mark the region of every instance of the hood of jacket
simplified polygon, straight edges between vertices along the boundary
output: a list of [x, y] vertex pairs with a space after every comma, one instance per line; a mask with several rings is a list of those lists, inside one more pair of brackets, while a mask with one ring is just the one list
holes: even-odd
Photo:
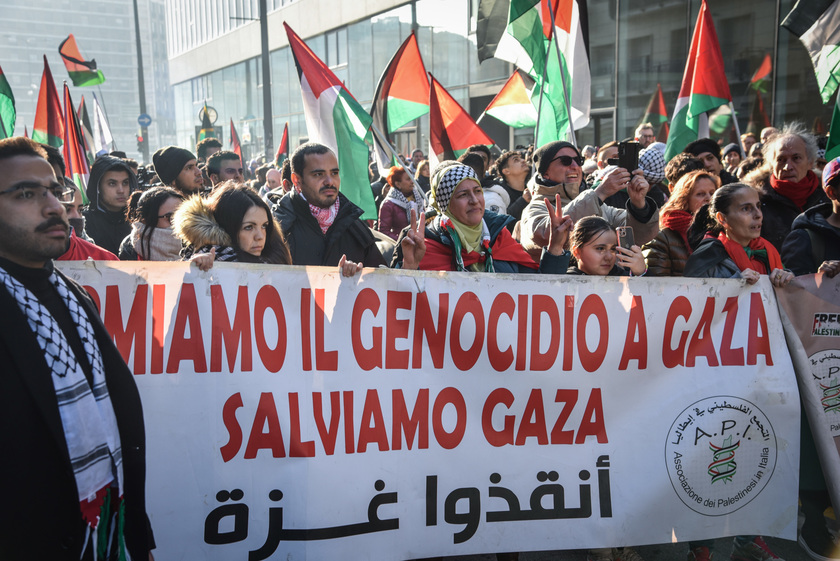
[[833, 213], [833, 204], [829, 202], [811, 207], [795, 218], [792, 224], [792, 230], [808, 228], [817, 231], [823, 231], [832, 235], [836, 236], [839, 231], [827, 222], [827, 218]]
[[100, 204], [99, 189], [100, 182], [105, 173], [109, 171], [124, 171], [128, 173], [131, 193], [139, 189], [139, 183], [132, 169], [121, 159], [109, 156], [100, 156], [96, 160], [91, 168], [86, 190], [86, 193], [91, 205], [91, 210], [97, 210], [103, 212], [109, 212]]
[[180, 205], [173, 219], [173, 227], [175, 235], [197, 249], [207, 245], [232, 246], [232, 240], [230, 236], [218, 223], [215, 219], [212, 211], [207, 205], [204, 199], [199, 196], [192, 196]]

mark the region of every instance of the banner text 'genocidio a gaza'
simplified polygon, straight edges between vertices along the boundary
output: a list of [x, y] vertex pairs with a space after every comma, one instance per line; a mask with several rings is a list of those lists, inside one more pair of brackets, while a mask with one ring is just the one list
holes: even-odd
[[[570, 295], [496, 293], [491, 301], [483, 301], [473, 292], [454, 294], [362, 289], [355, 298], [349, 323], [335, 320], [329, 327], [331, 337], [348, 324], [350, 346], [329, 349], [324, 289], [303, 288], [290, 316], [278, 291], [271, 284], [255, 289], [239, 285], [235, 298], [220, 285], [210, 285], [209, 301], [199, 303], [194, 284], [181, 284], [173, 309], [166, 309], [166, 285], [137, 284], [127, 314], [121, 303], [120, 286], [106, 285], [104, 297], [91, 287], [86, 287], [101, 310], [106, 327], [124, 357], [136, 374], [178, 373], [182, 361], [192, 362], [190, 369], [196, 373], [223, 372], [223, 355], [232, 373], [239, 357], [239, 372], [255, 371], [254, 346], [259, 364], [255, 369], [279, 372], [287, 358], [287, 333], [299, 334], [302, 371], [335, 371], [350, 358], [361, 369], [443, 369], [447, 355], [454, 367], [464, 372], [473, 368], [484, 353], [494, 371], [537, 371], [582, 369], [592, 373], [602, 367], [610, 349], [610, 321], [626, 323], [625, 337], [613, 343], [621, 353], [617, 370], [626, 370], [632, 360], [638, 370], [648, 367], [649, 337], [661, 338], [661, 360], [664, 367], [693, 366], [700, 357], [710, 366], [756, 365], [761, 354], [768, 365], [773, 364], [764, 306], [760, 292], [749, 293], [746, 311], [735, 296], [724, 299], [708, 297], [703, 308], [695, 307], [682, 295], [670, 301], [662, 332], [649, 334], [643, 298], [634, 294], [629, 310], [610, 314], [601, 296], [592, 293], [580, 299]], [[738, 314], [748, 314], [746, 346], [732, 346]], [[720, 339], [713, 336], [712, 325], [719, 315], [726, 317]], [[172, 315], [171, 338], [164, 334], [164, 318]], [[210, 323], [210, 346], [206, 342], [203, 327]], [[432, 365], [424, 364], [424, 351], [430, 355]], [[587, 329], [591, 322], [597, 323], [599, 329]], [[462, 334], [462, 324], [472, 327]], [[275, 328], [267, 335], [266, 325]]]

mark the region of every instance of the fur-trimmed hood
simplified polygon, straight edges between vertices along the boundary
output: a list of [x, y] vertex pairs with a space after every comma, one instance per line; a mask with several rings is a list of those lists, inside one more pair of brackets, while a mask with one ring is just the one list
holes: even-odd
[[173, 228], [176, 236], [190, 245], [197, 249], [207, 245], [233, 246], [231, 238], [215, 219], [212, 211], [207, 205], [205, 200], [199, 195], [195, 195], [183, 202], [178, 208], [173, 218]]
[[743, 179], [742, 182], [752, 186], [762, 192], [773, 189], [770, 186], [770, 178], [772, 174], [772, 167], [766, 163], [761, 166], [748, 173]]

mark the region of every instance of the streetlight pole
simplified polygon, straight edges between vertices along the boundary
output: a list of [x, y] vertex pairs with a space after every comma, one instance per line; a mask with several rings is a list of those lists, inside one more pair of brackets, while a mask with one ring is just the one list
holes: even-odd
[[274, 154], [273, 137], [273, 117], [272, 112], [271, 89], [270, 59], [269, 54], [267, 12], [267, 0], [260, 0], [259, 4], [260, 16], [262, 70], [263, 96], [264, 128], [264, 138], [265, 158], [267, 163], [273, 161]]
[[[139, 106], [141, 115], [146, 114], [146, 103], [142, 53], [139, 18], [138, 0], [133, 0], [133, 6], [135, 22], [136, 49], [137, 53], [138, 88], [139, 88]], [[140, 136], [144, 139], [141, 143], [141, 153], [144, 164], [149, 162], [149, 146], [148, 127], [141, 125], [141, 129]], [[264, 3], [266, 0], [260, 0]]]

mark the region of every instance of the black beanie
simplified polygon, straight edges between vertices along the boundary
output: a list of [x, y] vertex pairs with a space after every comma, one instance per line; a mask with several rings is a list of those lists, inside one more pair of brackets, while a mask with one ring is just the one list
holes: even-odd
[[190, 151], [176, 146], [167, 146], [156, 151], [153, 156], [153, 161], [156, 173], [164, 185], [170, 185], [177, 177], [183, 169], [187, 162], [196, 158]]
[[702, 138], [688, 144], [684, 150], [685, 153], [689, 153], [695, 156], [698, 156], [703, 153], [708, 152], [716, 156], [719, 162], [721, 159], [721, 149], [718, 143], [709, 138]]
[[574, 145], [565, 141], [554, 141], [546, 144], [537, 149], [533, 154], [532, 158], [539, 174], [543, 175], [551, 162], [559, 151], [564, 148], [572, 148], [580, 157], [580, 153]]

